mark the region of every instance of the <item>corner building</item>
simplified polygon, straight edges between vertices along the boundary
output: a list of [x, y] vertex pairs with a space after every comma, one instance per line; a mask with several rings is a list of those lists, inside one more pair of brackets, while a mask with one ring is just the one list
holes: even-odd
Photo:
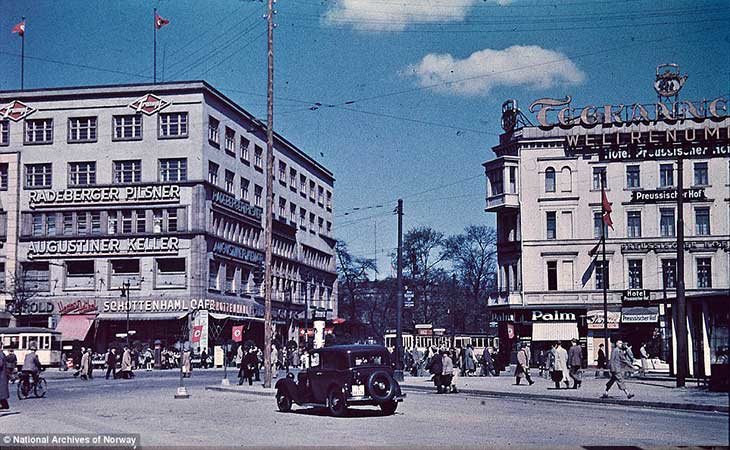
[[[100, 351], [126, 331], [128, 313], [134, 341], [169, 346], [188, 339], [195, 326], [201, 340], [195, 346], [211, 347], [231, 337], [231, 326], [244, 324], [245, 337], [263, 345], [263, 288], [266, 128], [259, 120], [203, 81], [144, 85], [105, 86], [0, 92], [0, 187], [2, 247], [0, 253], [1, 311], [6, 302], [19, 325], [54, 326], [64, 332], [63, 341], [82, 341]], [[334, 180], [332, 173], [282, 136], [275, 134], [273, 249], [273, 315], [278, 340], [297, 339], [307, 311], [325, 311], [330, 319], [337, 317], [332, 203]], [[23, 305], [13, 312], [10, 303]]]
[[[672, 307], [676, 301], [677, 162], [669, 158], [610, 160], [599, 153], [627, 137], [641, 141], [650, 150], [677, 147], [659, 138], [692, 140], [714, 151], [684, 159], [683, 183], [686, 194], [684, 206], [685, 274], [690, 371], [694, 375], [709, 375], [718, 350], [727, 345], [730, 316], [730, 170], [728, 155], [729, 122], [725, 99], [719, 103], [726, 106], [713, 117], [688, 120], [630, 120], [621, 124], [583, 124], [579, 119], [581, 110], [566, 106], [565, 116], [577, 118], [564, 125], [532, 125], [516, 108], [505, 112], [507, 127], [494, 151], [496, 158], [484, 163], [486, 179], [486, 211], [496, 213], [498, 240], [498, 290], [488, 300], [490, 322], [496, 322], [502, 342], [530, 342], [533, 358], [542, 350], [546, 351], [552, 342], [578, 338], [583, 347], [587, 365], [595, 365], [599, 343], [604, 343], [603, 286], [607, 287], [609, 341], [627, 340], [638, 359], [640, 345], [644, 341], [651, 356], [659, 357], [674, 367], [676, 360]], [[601, 177], [606, 176], [605, 192], [612, 209], [613, 230], [605, 226], [602, 220]], [[600, 247], [596, 258], [590, 252], [606, 234], [606, 279]], [[699, 111], [709, 111], [708, 101], [696, 105]], [[592, 107], [591, 111], [604, 111], [604, 107]]]

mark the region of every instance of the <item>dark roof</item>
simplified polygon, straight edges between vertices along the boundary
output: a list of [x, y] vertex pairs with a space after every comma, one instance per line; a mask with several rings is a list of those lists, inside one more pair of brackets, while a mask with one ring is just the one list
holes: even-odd
[[388, 351], [384, 346], [376, 345], [352, 344], [347, 345], [337, 345], [325, 347], [316, 350], [323, 352], [373, 352], [378, 351], [376, 352]]
[[52, 329], [39, 327], [0, 327], [0, 334], [5, 334], [28, 333], [49, 333], [60, 334], [60, 332]]

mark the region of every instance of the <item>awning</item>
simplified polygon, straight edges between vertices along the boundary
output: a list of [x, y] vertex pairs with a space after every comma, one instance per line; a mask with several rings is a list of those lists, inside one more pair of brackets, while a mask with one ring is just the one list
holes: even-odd
[[245, 320], [254, 321], [263, 321], [263, 318], [252, 317], [248, 316], [242, 316], [229, 314], [225, 313], [221, 313], [209, 312], [209, 316], [214, 319], [219, 320], [223, 320], [225, 319], [247, 321]]
[[62, 333], [61, 340], [66, 341], [77, 340], [81, 341], [85, 340], [87, 334], [97, 315], [86, 314], [82, 315], [61, 315], [60, 319], [55, 330]]
[[[129, 320], [132, 321], [177, 320], [181, 319], [187, 316], [188, 312], [174, 312], [170, 313], [129, 313]], [[106, 321], [127, 321], [127, 313], [101, 313], [97, 316], [97, 320]]]
[[577, 323], [571, 322], [534, 322], [532, 332], [532, 341], [566, 341], [579, 338]]

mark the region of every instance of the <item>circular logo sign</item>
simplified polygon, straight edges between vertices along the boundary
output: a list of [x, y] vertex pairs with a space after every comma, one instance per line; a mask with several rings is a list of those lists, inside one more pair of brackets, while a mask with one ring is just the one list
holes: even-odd
[[239, 329], [235, 329], [233, 332], [233, 337], [236, 338], [240, 338], [241, 336], [241, 330]]

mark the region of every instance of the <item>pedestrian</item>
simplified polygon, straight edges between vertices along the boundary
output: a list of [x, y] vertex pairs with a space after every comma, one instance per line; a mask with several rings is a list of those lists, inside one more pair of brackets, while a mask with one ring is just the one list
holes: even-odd
[[599, 347], [596, 361], [597, 363], [596, 378], [598, 378], [600, 370], [605, 370], [607, 367], [607, 361], [606, 354], [604, 348], [604, 344], [599, 344]]
[[476, 364], [473, 346], [468, 343], [462, 357], [463, 365], [464, 376], [471, 376], [475, 374], [476, 368]]
[[581, 372], [583, 355], [582, 357], [582, 349], [575, 338], [571, 340], [572, 345], [568, 353], [569, 375], [574, 380], [573, 389], [578, 389], [582, 382], [582, 376]]
[[617, 340], [616, 345], [611, 354], [610, 358], [609, 369], [611, 377], [606, 385], [606, 390], [601, 398], [609, 398], [609, 391], [615, 382], [619, 389], [623, 391], [627, 396], [628, 399], [634, 398], [634, 394], [630, 393], [627, 389], [624, 382], [623, 375], [628, 369], [632, 367], [632, 363], [626, 351], [625, 345], [621, 340]]
[[517, 354], [517, 365], [515, 371], [516, 385], [519, 385], [521, 381], [521, 378], [526, 378], [530, 386], [535, 383], [531, 378], [529, 374], [529, 354], [527, 348], [527, 344], [521, 342], [520, 349]]
[[561, 347], [559, 340], [553, 344], [552, 347], [548, 354], [548, 369], [552, 380], [555, 384], [555, 389], [560, 389], [560, 384], [563, 380], [569, 387], [567, 377], [568, 370], [567, 365], [567, 353], [564, 348]]
[[17, 356], [14, 352], [14, 348], [10, 348], [7, 355], [5, 355], [5, 363], [6, 371], [9, 380], [12, 385], [15, 381], [16, 377], [17, 361]]
[[626, 369], [625, 377], [628, 378], [632, 376], [634, 372], [634, 364], [635, 358], [632, 347], [630, 344], [624, 343], [624, 347], [625, 353], [628, 358], [630, 362], [630, 364]]
[[453, 375], [455, 368], [452, 354], [445, 350], [441, 351], [442, 367], [442, 374], [441, 379], [442, 389], [443, 389], [442, 393], [447, 393], [451, 392], [455, 393], [458, 391], [452, 385]]
[[9, 397], [9, 372], [7, 364], [7, 359], [3, 350], [2, 340], [0, 340], [0, 410], [9, 410], [9, 405], [8, 401]]
[[438, 394], [442, 394], [442, 383], [441, 383], [443, 368], [443, 362], [442, 355], [434, 351], [433, 350], [427, 364], [426, 368], [432, 375], [433, 382], [436, 388]]
[[151, 349], [148, 347], [145, 352], [144, 356], [146, 368], [146, 371], [152, 371], [153, 365], [153, 355]]
[[208, 367], [208, 355], [206, 349], [203, 349], [201, 353], [201, 369], [207, 369]]
[[80, 379], [85, 380], [89, 380], [89, 370], [91, 363], [91, 356], [90, 351], [86, 351], [81, 355], [80, 372]]
[[544, 377], [547, 372], [546, 366], [547, 356], [544, 350], [540, 350], [538, 354], [537, 359], [539, 371], [539, 375], [540, 377]]
[[277, 348], [275, 344], [272, 344], [271, 347], [270, 361], [271, 367], [272, 376], [273, 378], [277, 378], [278, 374], [277, 364], [278, 356], [278, 352]]
[[85, 347], [81, 347], [80, 352], [75, 355], [73, 360], [75, 368], [77, 369], [73, 376], [76, 377], [80, 376], [82, 373], [81, 364], [81, 360], [86, 352], [86, 351]]
[[[256, 357], [256, 363], [254, 366], [254, 372], [255, 381], [260, 382], [260, 367], [262, 367], [264, 360], [263, 352], [261, 349], [254, 345], [253, 349], [255, 353]], [[292, 353], [296, 353], [295, 351]]]
[[191, 355], [191, 350], [187, 347], [182, 353], [181, 369], [183, 374], [183, 378], [190, 378], [192, 370]]
[[109, 379], [111, 374], [112, 379], [117, 379], [116, 373], [117, 359], [116, 352], [116, 348], [110, 347], [106, 355], [105, 360], [107, 370], [106, 371], [105, 379]]
[[60, 358], [59, 372], [60, 371], [66, 371], [68, 370], [67, 363], [67, 356], [65, 352], [62, 352]]
[[247, 352], [242, 361], [242, 365], [244, 378], [248, 380], [248, 384], [250, 387], [253, 383], [254, 375], [257, 370], [258, 361], [257, 352], [253, 347]]
[[646, 348], [646, 344], [642, 343], [640, 348], [641, 368], [639, 372], [640, 377], [644, 377], [648, 368], [648, 362], [649, 356], [648, 352]]
[[128, 346], [125, 346], [124, 349], [121, 362], [121, 378], [130, 379], [134, 377], [132, 369], [132, 359], [131, 352]]
[[498, 374], [496, 371], [494, 361], [492, 354], [493, 350], [492, 347], [485, 347], [482, 357], [483, 368], [485, 376], [497, 376]]
[[244, 354], [244, 351], [243, 344], [239, 344], [236, 355], [236, 364], [239, 369], [240, 369], [242, 362]]
[[569, 386], [569, 377], [568, 356], [567, 352], [558, 340], [556, 351], [556, 366], [557, 370], [561, 372], [562, 376], [562, 380], [565, 384], [567, 389]]
[[93, 379], [93, 356], [92, 349], [89, 347], [87, 350], [89, 361], [88, 370], [87, 375], [89, 379]]

